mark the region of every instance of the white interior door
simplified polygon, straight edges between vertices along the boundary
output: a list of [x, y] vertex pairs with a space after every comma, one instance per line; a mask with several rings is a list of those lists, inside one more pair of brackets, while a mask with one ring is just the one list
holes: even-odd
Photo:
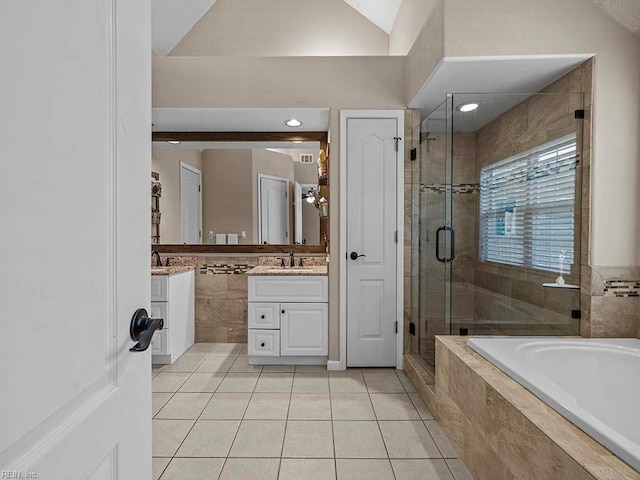
[[181, 199], [181, 220], [182, 242], [186, 244], [198, 244], [202, 243], [202, 212], [201, 171], [181, 161], [180, 168], [180, 177], [181, 187], [180, 191]]
[[289, 227], [290, 223], [289, 214], [289, 203], [288, 199], [289, 191], [289, 180], [284, 178], [258, 174], [258, 179], [259, 185], [258, 189], [259, 201], [259, 226], [260, 238], [259, 240], [261, 244], [289, 244]]
[[397, 190], [398, 156], [395, 137], [398, 137], [398, 123], [396, 118], [348, 118], [346, 128], [347, 133], [346, 180], [346, 203], [347, 289], [346, 293], [347, 351], [347, 366], [379, 367], [396, 365], [397, 275]]
[[25, 478], [53, 480], [88, 479], [151, 479], [151, 405], [150, 352], [130, 353], [129, 325], [134, 309], [150, 306], [149, 250], [151, 97], [150, 6], [148, 0], [68, 0], [64, 2], [5, 0], [0, 9], [0, 63], [2, 67], [0, 131], [6, 132], [2, 144], [5, 161], [0, 162], [0, 198], [2, 225], [0, 232], [0, 303], [1, 307], [0, 374], [0, 471]]

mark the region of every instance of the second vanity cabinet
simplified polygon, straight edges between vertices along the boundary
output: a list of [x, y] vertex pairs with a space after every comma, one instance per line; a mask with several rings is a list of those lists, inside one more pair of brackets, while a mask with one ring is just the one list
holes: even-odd
[[327, 276], [317, 275], [265, 275], [248, 277], [248, 299], [248, 355], [252, 364], [269, 363], [324, 363], [328, 354], [328, 287]]
[[155, 333], [151, 343], [153, 364], [170, 364], [174, 362], [194, 343], [194, 319], [195, 315], [194, 284], [195, 278], [193, 269], [186, 270], [179, 267], [174, 267], [173, 272], [166, 274], [154, 274], [151, 278], [151, 304], [150, 313], [151, 317], [164, 318], [164, 328]]

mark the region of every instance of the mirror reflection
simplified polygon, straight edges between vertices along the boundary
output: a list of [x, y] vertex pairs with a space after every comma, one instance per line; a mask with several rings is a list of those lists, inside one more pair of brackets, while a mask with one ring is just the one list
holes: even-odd
[[306, 142], [287, 148], [269, 148], [270, 144], [256, 142], [244, 144], [153, 142], [152, 161], [152, 244], [298, 244], [319, 245], [321, 241], [321, 218], [327, 216], [326, 192], [319, 189], [319, 172], [320, 142]]

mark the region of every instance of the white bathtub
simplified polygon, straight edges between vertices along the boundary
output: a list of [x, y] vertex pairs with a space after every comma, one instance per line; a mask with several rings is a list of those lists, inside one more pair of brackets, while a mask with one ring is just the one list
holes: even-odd
[[543, 337], [475, 337], [468, 340], [469, 347], [476, 351], [635, 469], [640, 471], [640, 339], [570, 339]]

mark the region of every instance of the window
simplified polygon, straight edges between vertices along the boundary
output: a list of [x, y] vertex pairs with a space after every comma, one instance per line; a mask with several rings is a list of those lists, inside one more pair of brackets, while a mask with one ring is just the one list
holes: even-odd
[[544, 271], [569, 273], [574, 260], [576, 164], [576, 137], [574, 133], [483, 168], [480, 174], [480, 260], [527, 267]]

